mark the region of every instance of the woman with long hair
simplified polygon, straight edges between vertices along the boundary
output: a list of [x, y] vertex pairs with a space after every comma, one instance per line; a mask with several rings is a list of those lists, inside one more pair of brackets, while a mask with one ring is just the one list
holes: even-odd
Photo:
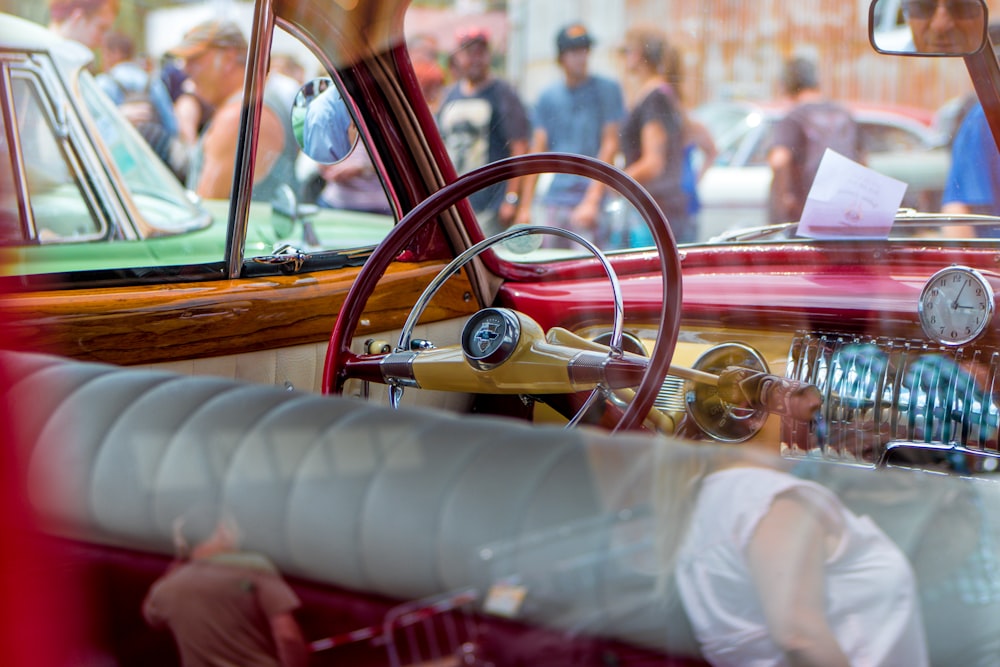
[[[677, 242], [682, 243], [696, 241], [697, 229], [688, 211], [688, 198], [683, 186], [684, 166], [684, 115], [674, 91], [667, 78], [671, 49], [664, 32], [646, 27], [636, 27], [627, 31], [621, 51], [627, 76], [634, 90], [634, 101], [622, 126], [621, 148], [625, 161], [625, 171], [647, 189], [666, 216]], [[630, 225], [630, 236], [627, 246], [651, 245], [652, 237], [644, 225]]]

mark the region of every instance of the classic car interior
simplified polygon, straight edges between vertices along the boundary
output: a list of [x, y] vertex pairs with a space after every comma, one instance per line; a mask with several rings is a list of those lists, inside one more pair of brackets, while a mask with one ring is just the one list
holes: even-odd
[[[145, 627], [137, 611], [143, 592], [172, 560], [171, 520], [192, 499], [228, 505], [246, 526], [246, 544], [272, 558], [305, 601], [301, 618], [316, 664], [392, 664], [395, 649], [419, 644], [438, 659], [466, 649], [469, 664], [703, 664], [680, 602], [659, 592], [650, 525], [651, 468], [668, 438], [677, 457], [694, 447], [767, 447], [788, 466], [835, 489], [850, 506], [871, 515], [911, 559], [924, 589], [965, 573], [975, 555], [989, 551], [998, 526], [988, 511], [1000, 458], [1000, 334], [994, 320], [1000, 280], [993, 217], [899, 211], [885, 236], [802, 237], [797, 222], [732, 232], [712, 242], [679, 246], [650, 194], [615, 167], [579, 155], [541, 154], [510, 158], [458, 176], [418, 90], [401, 28], [407, 1], [342, 3], [320, 0], [256, 2], [238, 157], [224, 254], [196, 265], [84, 270], [56, 275], [7, 275], [2, 284], [4, 411], [34, 509], [70, 577], [82, 579], [94, 608], [87, 629], [92, 649], [124, 664], [172, 664], [170, 637]], [[336, 83], [400, 220], [375, 232], [382, 242], [333, 250], [305, 248], [308, 221], [291, 216], [292, 233], [281, 248], [246, 249], [252, 211], [249, 185], [271, 35], [277, 26], [307, 45]], [[466, 198], [494, 183], [525, 174], [580, 173], [607, 186], [616, 205], [639, 215], [652, 232], [652, 247], [604, 249], [567, 230], [533, 224], [485, 238]], [[933, 665], [995, 657], [998, 615], [984, 615], [1000, 592], [991, 560], [982, 579], [995, 588], [976, 606], [928, 605], [925, 622]], [[981, 41], [956, 53], [902, 54], [964, 61], [1000, 145], [1000, 71], [986, 33], [987, 5], [983, 6]], [[446, 649], [431, 649], [412, 637], [423, 629], [432, 645], [447, 633], [424, 622], [429, 617], [463, 619], [468, 611], [476, 632]], [[414, 606], [437, 610], [412, 622], [386, 623]], [[19, 224], [36, 225], [45, 211], [20, 207]], [[552, 249], [540, 240], [553, 235], [576, 244], [576, 250]], [[869, 29], [878, 58], [893, 57]], [[192, 203], [218, 217], [217, 203]], [[94, 123], [82, 113], [78, 131]]]

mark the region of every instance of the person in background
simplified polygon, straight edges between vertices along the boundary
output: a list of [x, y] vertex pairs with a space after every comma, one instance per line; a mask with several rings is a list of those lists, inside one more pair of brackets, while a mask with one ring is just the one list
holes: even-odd
[[149, 626], [170, 628], [178, 648], [182, 665], [189, 667], [205, 665], [248, 665], [284, 667], [306, 667], [309, 651], [294, 613], [301, 602], [271, 562], [264, 555], [240, 550], [240, 530], [232, 516], [224, 512], [216, 518], [213, 513], [191, 510], [174, 522], [174, 537], [177, 560], [163, 576], [153, 583], [142, 604], [142, 613]]
[[[981, 102], [977, 100], [962, 120], [952, 145], [952, 160], [942, 199], [942, 212], [953, 214], [977, 213], [982, 214], [1000, 215], [1000, 157]], [[989, 25], [989, 36], [994, 53], [1000, 57], [1000, 21]], [[990, 228], [989, 235], [997, 235], [997, 229]], [[967, 230], [973, 237], [977, 234], [972, 230]]]
[[[622, 127], [621, 149], [625, 159], [625, 172], [646, 188], [666, 216], [677, 243], [694, 242], [698, 232], [688, 213], [688, 198], [682, 185], [684, 165], [685, 116], [666, 77], [670, 46], [664, 33], [656, 28], [638, 27], [628, 30], [621, 50], [627, 75], [632, 78], [637, 86], [635, 100]], [[625, 247], [639, 247], [653, 244], [651, 232], [634, 213], [628, 228], [628, 238], [617, 242]]]
[[726, 450], [707, 445], [682, 450], [665, 441], [658, 447], [654, 504], [655, 534], [661, 566], [661, 593], [679, 596], [703, 655], [711, 665], [789, 665], [899, 667], [925, 667], [929, 660], [915, 573], [904, 553], [868, 516], [857, 516], [828, 488], [774, 467], [766, 452], [750, 449]]
[[315, 200], [318, 205], [325, 208], [360, 211], [381, 214], [390, 214], [391, 210], [385, 190], [363, 143], [358, 140], [358, 133], [339, 89], [331, 83], [321, 92], [306, 101], [302, 123], [303, 157], [309, 159], [321, 180], [321, 186]]
[[177, 122], [173, 110], [173, 103], [161, 78], [147, 70], [144, 62], [136, 60], [134, 41], [125, 34], [112, 31], [106, 36], [102, 52], [105, 71], [96, 77], [98, 84], [160, 157], [182, 181], [186, 177], [188, 149], [179, 139]]
[[183, 62], [167, 54], [162, 59], [160, 74], [171, 98], [179, 137], [185, 145], [192, 146], [197, 143], [198, 138], [211, 118], [214, 109], [197, 94], [194, 84], [183, 69]]
[[187, 77], [181, 87], [181, 92], [174, 101], [174, 111], [178, 126], [179, 136], [184, 143], [191, 146], [195, 145], [214, 115], [215, 108], [199, 94], [194, 83]]
[[440, 53], [437, 41], [432, 35], [420, 34], [409, 40], [408, 48], [415, 73], [423, 95], [432, 113], [437, 113], [446, 79], [445, 72], [440, 63]]
[[774, 223], [799, 221], [806, 201], [824, 151], [829, 148], [854, 161], [864, 162], [861, 129], [848, 109], [841, 104], [826, 98], [821, 91], [815, 63], [807, 59], [798, 57], [785, 62], [782, 75], [782, 87], [793, 106], [775, 128], [773, 143], [768, 153], [768, 161], [773, 173], [769, 204], [770, 221]]
[[[211, 199], [228, 199], [232, 186], [240, 119], [243, 103], [242, 95], [248, 45], [239, 27], [230, 22], [208, 21], [196, 26], [187, 32], [181, 42], [169, 52], [169, 56], [184, 60], [184, 68], [197, 94], [215, 109], [213, 116], [202, 132], [192, 158], [188, 176], [188, 186], [200, 196]], [[270, 86], [265, 86], [263, 107], [261, 112], [254, 177], [253, 199], [270, 202], [281, 184], [295, 185], [295, 160], [299, 150], [291, 129], [290, 108], [286, 108], [284, 97]]]
[[443, 91], [445, 87], [445, 73], [443, 69], [438, 63], [430, 61], [414, 62], [414, 71], [416, 75], [425, 100], [432, 113], [437, 113]]
[[306, 73], [305, 68], [294, 55], [287, 53], [272, 53], [270, 59], [269, 76], [282, 75], [297, 83], [299, 87], [306, 81]]
[[280, 101], [283, 117], [288, 118], [296, 98], [305, 81], [305, 70], [295, 57], [289, 54], [273, 54], [270, 61], [267, 80], [267, 87]]
[[49, 0], [49, 8], [50, 20], [48, 26], [50, 30], [62, 37], [82, 43], [93, 51], [99, 49], [117, 17], [120, 6], [119, 0]]
[[[589, 56], [594, 40], [584, 25], [574, 22], [560, 30], [556, 36], [557, 61], [563, 73], [562, 79], [548, 87], [541, 94], [534, 108], [532, 150], [538, 152], [550, 150], [594, 157], [612, 164], [619, 148], [619, 129], [625, 113], [622, 91], [618, 82], [589, 73]], [[599, 183], [586, 178], [569, 174], [555, 174], [547, 190], [539, 196], [544, 212], [541, 224], [571, 229], [593, 242], [603, 243], [607, 231], [600, 222], [604, 190]], [[523, 224], [531, 224], [537, 177], [526, 177], [517, 222]]]
[[[506, 82], [494, 77], [492, 73], [492, 52], [487, 29], [475, 27], [459, 31], [456, 37], [457, 47], [453, 57], [460, 78], [444, 92], [437, 118], [441, 134], [456, 170], [460, 174], [501, 159], [527, 153], [531, 129], [527, 113], [515, 90]], [[469, 197], [481, 227], [487, 237], [502, 231], [515, 220], [520, 200], [520, 179], [512, 179], [484, 189]]]
[[160, 68], [160, 77], [173, 103], [183, 92], [184, 83], [187, 79], [187, 76], [174, 58], [165, 57], [161, 59]]
[[391, 210], [387, 196], [369, 155], [363, 144], [358, 142], [348, 156], [340, 162], [318, 166], [318, 172], [325, 184], [317, 198], [317, 204], [325, 208], [360, 211], [385, 215], [391, 214]]
[[671, 45], [668, 52], [666, 67], [666, 78], [685, 116], [684, 133], [684, 168], [682, 178], [682, 186], [687, 196], [688, 202], [687, 210], [693, 224], [697, 228], [701, 204], [698, 193], [698, 184], [705, 173], [713, 164], [718, 154], [717, 148], [711, 133], [706, 126], [686, 111], [683, 106], [683, 64], [680, 50]]

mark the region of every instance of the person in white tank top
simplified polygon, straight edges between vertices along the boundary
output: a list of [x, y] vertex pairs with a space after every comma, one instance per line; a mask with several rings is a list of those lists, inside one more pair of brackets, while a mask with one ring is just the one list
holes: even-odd
[[928, 653], [913, 569], [902, 552], [870, 518], [855, 516], [828, 488], [773, 468], [749, 455], [740, 457], [729, 451], [708, 447], [662, 457], [657, 468], [657, 537], [670, 591], [678, 593], [704, 657], [715, 666], [860, 665], [867, 667], [920, 667], [928, 664]]

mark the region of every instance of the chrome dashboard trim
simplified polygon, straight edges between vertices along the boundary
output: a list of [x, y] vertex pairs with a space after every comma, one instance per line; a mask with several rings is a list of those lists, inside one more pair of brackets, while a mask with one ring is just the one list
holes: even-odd
[[1000, 351], [984, 346], [949, 347], [918, 340], [878, 338], [832, 333], [799, 333], [790, 345], [786, 377], [815, 384], [825, 397], [821, 418], [810, 424], [785, 420], [782, 426], [782, 454], [791, 458], [814, 457], [875, 467], [883, 463], [889, 449], [900, 449], [903, 442], [934, 450], [957, 447], [984, 454], [997, 453], [1000, 428]]

